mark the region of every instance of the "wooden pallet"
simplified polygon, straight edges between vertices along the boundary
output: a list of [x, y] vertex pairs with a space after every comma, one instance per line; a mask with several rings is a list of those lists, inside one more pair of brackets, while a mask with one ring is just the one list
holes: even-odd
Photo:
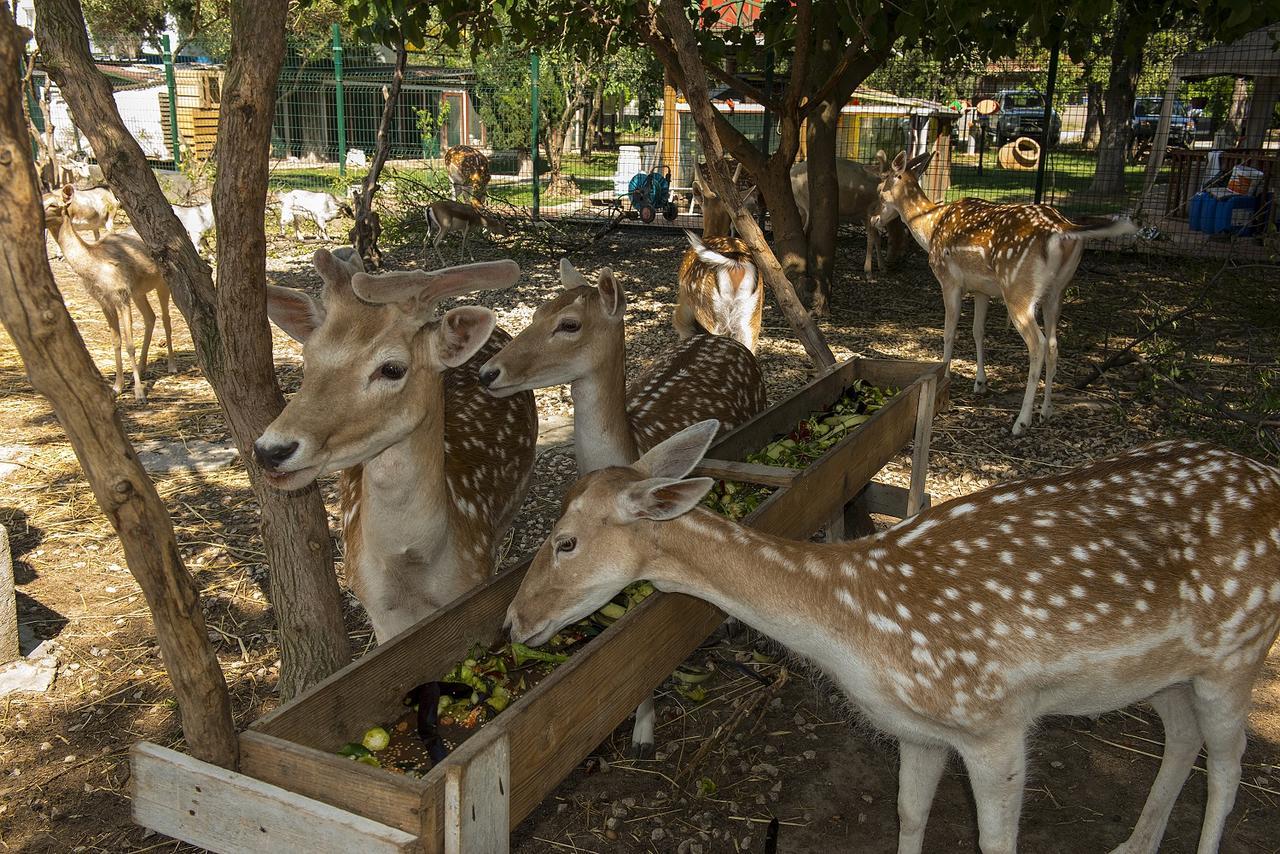
[[[504, 572], [251, 725], [240, 737], [240, 773], [227, 772], [145, 742], [132, 749], [135, 822], [217, 852], [354, 851], [350, 833], [362, 833], [361, 851], [505, 852], [509, 833], [681, 663], [723, 622], [724, 614], [706, 602], [678, 594], [654, 594], [630, 611], [449, 755], [421, 780], [349, 761], [333, 752], [370, 726], [399, 716], [404, 695], [421, 683], [442, 678], [475, 644], [499, 640], [507, 608], [528, 568], [527, 562]], [[948, 383], [939, 364], [854, 358], [836, 366], [716, 443], [696, 473], [775, 486], [775, 491], [743, 522], [757, 529], [792, 538], [807, 538], [821, 529], [866, 531], [871, 511], [905, 518], [927, 505], [925, 480], [932, 415], [947, 399]], [[858, 379], [901, 389], [874, 415], [807, 468], [796, 470], [746, 463], [742, 460], [813, 412], [827, 409]], [[872, 478], [913, 439], [912, 478], [908, 489], [875, 483]]]

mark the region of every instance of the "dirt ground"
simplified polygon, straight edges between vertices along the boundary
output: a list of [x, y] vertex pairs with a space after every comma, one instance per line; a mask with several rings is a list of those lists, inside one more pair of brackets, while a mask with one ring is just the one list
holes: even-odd
[[[1276, 268], [1092, 250], [1065, 299], [1056, 419], [1015, 440], [1008, 435], [1025, 375], [1026, 351], [996, 306], [988, 324], [989, 395], [972, 394], [973, 347], [965, 319], [958, 339], [952, 406], [936, 420], [928, 488], [938, 501], [1013, 477], [1054, 471], [1162, 436], [1202, 436], [1276, 465], [1277, 436], [1250, 423], [1280, 407], [1280, 300]], [[0, 340], [0, 442], [13, 469], [0, 477], [0, 518], [13, 542], [25, 649], [52, 638], [61, 661], [54, 688], [46, 695], [14, 695], [0, 705], [0, 850], [126, 852], [192, 850], [130, 824], [127, 749], [139, 738], [182, 747], [176, 711], [144, 604], [49, 407], [31, 389], [8, 337]], [[518, 852], [760, 852], [770, 817], [780, 819], [778, 852], [892, 852], [896, 845], [896, 761], [894, 744], [857, 723], [831, 687], [792, 662], [751, 662], [749, 638], [714, 638], [693, 659], [717, 669], [704, 702], [692, 703], [667, 684], [659, 698], [658, 754], [644, 762], [625, 757], [631, 724], [626, 723], [517, 830], [512, 845]], [[254, 502], [243, 473], [235, 462], [219, 469], [157, 475], [190, 567], [203, 589], [206, 618], [230, 685], [237, 722], [243, 726], [276, 704], [277, 654]], [[1022, 820], [1022, 848], [1029, 852], [1106, 851], [1123, 841], [1138, 815], [1161, 753], [1161, 731], [1153, 711], [1139, 706], [1099, 718], [1047, 720], [1032, 741], [1031, 777]], [[822, 326], [837, 353], [936, 359], [941, 353], [942, 309], [937, 286], [919, 251], [870, 284], [860, 278], [862, 239], [846, 240], [832, 316]], [[586, 272], [611, 264], [629, 290], [628, 345], [633, 374], [675, 337], [668, 322], [683, 236], [623, 232], [568, 254]], [[1274, 649], [1257, 687], [1243, 782], [1222, 848], [1229, 852], [1280, 852], [1280, 649]], [[229, 440], [210, 390], [198, 372], [186, 326], [178, 319], [175, 340], [179, 374], [168, 376], [154, 347], [149, 405], [118, 398], [125, 425], [135, 442], [226, 446]], [[558, 254], [544, 243], [497, 246], [479, 243], [477, 258], [514, 256], [527, 271], [520, 286], [478, 300], [497, 309], [504, 327], [515, 332], [554, 287]], [[571, 448], [545, 451], [507, 552], [509, 563], [541, 542], [575, 473]], [[976, 851], [976, 823], [963, 769], [953, 761], [934, 801], [925, 850]], [[771, 303], [760, 358], [774, 400], [806, 379], [804, 354]], [[112, 370], [106, 325], [70, 269], [55, 261], [57, 280], [101, 369]], [[1174, 811], [1162, 851], [1193, 852], [1205, 795], [1204, 773], [1195, 771]], [[1120, 365], [1080, 392], [1069, 387], [1097, 362], [1187, 305], [1193, 310], [1149, 337], [1136, 349], [1144, 361]], [[319, 284], [307, 261], [312, 247], [275, 242], [270, 265], [275, 282], [316, 290]], [[291, 391], [300, 382], [300, 347], [275, 333], [280, 380]], [[348, 626], [360, 651], [372, 643], [363, 612], [348, 598]], [[570, 413], [566, 389], [539, 393], [540, 415]], [[327, 493], [336, 548], [341, 548], [332, 480]], [[884, 475], [905, 484], [906, 453]], [[719, 727], [715, 742], [694, 765], [694, 756]]]

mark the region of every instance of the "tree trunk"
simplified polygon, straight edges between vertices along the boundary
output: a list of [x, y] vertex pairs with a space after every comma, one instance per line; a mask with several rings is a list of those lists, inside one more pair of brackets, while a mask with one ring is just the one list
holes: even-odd
[[318, 487], [285, 494], [267, 485], [253, 459], [253, 443], [283, 407], [283, 397], [276, 383], [265, 303], [265, 208], [271, 123], [276, 82], [282, 54], [286, 0], [232, 3], [232, 51], [225, 78], [217, 146], [220, 157], [213, 204], [218, 231], [218, 286], [215, 291], [210, 275], [164, 196], [138, 144], [120, 118], [106, 78], [93, 65], [79, 0], [38, 0], [37, 33], [45, 64], [95, 151], [105, 177], [162, 269], [191, 332], [199, 364], [216, 395], [260, 505], [264, 545], [271, 574], [271, 598], [279, 629], [282, 666], [279, 683], [280, 694], [287, 699], [348, 663], [350, 658], [326, 517]]
[[[740, 236], [749, 246], [762, 276], [772, 289], [781, 309], [816, 367], [822, 369], [835, 364], [835, 359], [822, 335], [803, 306], [758, 224], [742, 204], [741, 195], [730, 177], [718, 131], [719, 123], [724, 122], [710, 101], [708, 84], [691, 28], [680, 0], [661, 0], [660, 9], [673, 43], [671, 50], [659, 49], [659, 57], [676, 79], [683, 81], [684, 94], [691, 108], [707, 164], [706, 174], [712, 189], [731, 210]], [[789, 179], [790, 159], [781, 168], [766, 168], [755, 176], [775, 219], [775, 245], [779, 245], [779, 221], [782, 225], [782, 238], [793, 243], [797, 236], [803, 245], [796, 206]], [[774, 207], [775, 199], [783, 210]], [[788, 199], [790, 210], [785, 210]]]
[[372, 210], [373, 200], [381, 172], [389, 155], [391, 125], [394, 119], [402, 86], [407, 58], [407, 50], [403, 34], [397, 33], [396, 58], [392, 81], [386, 93], [383, 110], [376, 136], [375, 155], [363, 182], [355, 212], [355, 222], [349, 237], [355, 249], [370, 270], [381, 270], [382, 258], [377, 242], [380, 232], [380, 223], [377, 213]]
[[21, 100], [19, 61], [27, 33], [20, 34], [5, 7], [0, 20], [0, 177], [6, 189], [6, 204], [0, 207], [0, 316], [23, 360], [33, 387], [48, 399], [65, 430], [99, 504], [121, 540], [129, 569], [136, 579], [151, 610], [157, 638], [174, 690], [188, 748], [195, 757], [233, 770], [238, 763], [238, 748], [226, 684], [207, 636], [197, 586], [183, 565], [170, 519], [159, 496], [128, 441], [111, 394], [87, 352], [57, 288], [45, 255], [41, 202]]
[[1087, 150], [1093, 150], [1097, 148], [1100, 136], [1100, 125], [1103, 113], [1103, 88], [1100, 82], [1090, 79], [1086, 85], [1087, 100], [1086, 117], [1082, 138], [1082, 147]]
[[1236, 147], [1242, 134], [1248, 110], [1249, 100], [1248, 78], [1236, 77], [1234, 84], [1231, 103], [1225, 119], [1214, 135], [1213, 147], [1219, 149]]
[[[827, 314], [833, 283], [836, 245], [839, 222], [839, 210], [837, 133], [842, 104], [831, 97], [811, 111], [807, 120], [807, 159], [809, 198], [807, 248], [808, 272], [807, 281], [811, 296], [811, 310], [820, 317]], [[815, 188], [831, 188], [823, 192], [815, 192]]]
[[1134, 16], [1129, 15], [1123, 1], [1117, 5], [1116, 33], [1111, 52], [1111, 64], [1105, 96], [1105, 105], [1100, 123], [1101, 137], [1095, 174], [1088, 192], [1102, 196], [1115, 196], [1123, 194], [1125, 189], [1125, 168], [1128, 149], [1132, 136], [1131, 123], [1137, 84], [1143, 65], [1142, 52], [1129, 53], [1126, 48], [1130, 37], [1126, 30], [1135, 24]]

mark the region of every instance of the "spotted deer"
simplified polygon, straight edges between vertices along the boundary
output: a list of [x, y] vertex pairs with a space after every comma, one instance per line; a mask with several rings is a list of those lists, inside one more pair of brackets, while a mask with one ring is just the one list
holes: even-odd
[[699, 596], [789, 647], [829, 674], [872, 724], [900, 741], [898, 852], [920, 853], [929, 807], [951, 749], [961, 755], [973, 790], [983, 854], [1014, 853], [1026, 771], [1026, 742], [1038, 719], [1050, 715], [1095, 715], [1145, 700], [1159, 713], [1166, 735], [1163, 761], [1133, 832], [1114, 852], [1155, 854], [1179, 791], [1203, 743], [1207, 748], [1208, 794], [1198, 852], [1216, 853], [1239, 781], [1250, 689], [1280, 628], [1280, 472], [1231, 452], [1189, 441], [1164, 441], [1052, 476], [1006, 483], [933, 507], [886, 531], [844, 543], [821, 544], [783, 539], [745, 528], [698, 506], [713, 480], [687, 477], [714, 438], [714, 422], [693, 426], [651, 449], [633, 465], [596, 471], [573, 486], [551, 534], [538, 551], [506, 616], [513, 640], [544, 643], [557, 628], [589, 614], [638, 577], [648, 578], [658, 590]]
[[[1133, 234], [1137, 228], [1125, 217], [1071, 221], [1051, 206], [1032, 204], [997, 204], [969, 197], [947, 204], [936, 204], [927, 197], [918, 181], [933, 156], [931, 152], [908, 161], [903, 151], [884, 170], [879, 188], [882, 204], [881, 221], [900, 217], [929, 257], [930, 266], [942, 288], [945, 314], [943, 359], [948, 373], [962, 301], [966, 293], [974, 296], [973, 330], [976, 349], [975, 394], [986, 391], [983, 340], [989, 298], [1003, 299], [1012, 322], [1028, 347], [1030, 364], [1023, 401], [1011, 433], [1020, 436], [1031, 424], [1035, 394], [1042, 369], [1046, 380], [1040, 418], [1047, 421], [1052, 415], [1051, 393], [1058, 357], [1057, 327], [1063, 291], [1076, 272], [1087, 239], [1102, 239]], [[1044, 332], [1037, 323], [1037, 307], [1043, 315]]]
[[340, 490], [348, 580], [370, 617], [378, 642], [384, 642], [483, 581], [493, 572], [497, 549], [527, 491], [534, 458], [537, 424], [532, 393], [498, 399], [482, 392], [476, 370], [509, 340], [488, 309], [465, 305], [436, 318], [435, 307], [439, 300], [480, 289], [510, 287], [519, 277], [519, 267], [512, 261], [489, 262], [429, 272], [355, 273], [322, 248], [312, 260], [324, 283], [322, 300], [290, 288], [268, 287], [268, 313], [277, 326], [304, 345], [303, 385], [254, 445], [256, 458], [273, 487], [289, 490], [303, 488], [325, 473], [342, 471]]
[[677, 302], [671, 321], [681, 339], [686, 339], [700, 330], [713, 334], [732, 337], [754, 354], [760, 334], [763, 305], [763, 290], [749, 247], [741, 240], [731, 237], [710, 237], [702, 240], [693, 232], [685, 231], [691, 246], [686, 252], [679, 267]]
[[[568, 383], [574, 404], [574, 448], [580, 474], [634, 462], [642, 452], [685, 427], [706, 418], [720, 418], [726, 430], [745, 422], [767, 407], [766, 393], [759, 368], [751, 352], [730, 337], [693, 335], [667, 351], [627, 390], [625, 371], [625, 292], [610, 269], [602, 270], [594, 287], [564, 258], [559, 265], [564, 292], [538, 307], [530, 324], [481, 368], [480, 381], [496, 397]], [[637, 711], [632, 750], [643, 756], [653, 749], [654, 711], [651, 699]]]
[[487, 187], [490, 181], [490, 167], [488, 159], [479, 149], [466, 145], [459, 145], [446, 150], [444, 160], [451, 186], [453, 201], [458, 202], [462, 196], [475, 205], [483, 205], [487, 195]]

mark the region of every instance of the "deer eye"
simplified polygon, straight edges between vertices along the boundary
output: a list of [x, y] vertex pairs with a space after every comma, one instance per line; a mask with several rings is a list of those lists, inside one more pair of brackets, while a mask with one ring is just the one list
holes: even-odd
[[575, 318], [562, 318], [554, 331], [559, 332], [573, 333], [579, 331], [581, 327], [580, 321]]
[[573, 552], [576, 548], [577, 542], [575, 537], [563, 537], [556, 540], [555, 547], [557, 552], [566, 554]]
[[395, 381], [403, 378], [406, 374], [408, 369], [406, 365], [402, 363], [394, 361], [389, 361], [379, 366], [378, 375], [382, 378]]

